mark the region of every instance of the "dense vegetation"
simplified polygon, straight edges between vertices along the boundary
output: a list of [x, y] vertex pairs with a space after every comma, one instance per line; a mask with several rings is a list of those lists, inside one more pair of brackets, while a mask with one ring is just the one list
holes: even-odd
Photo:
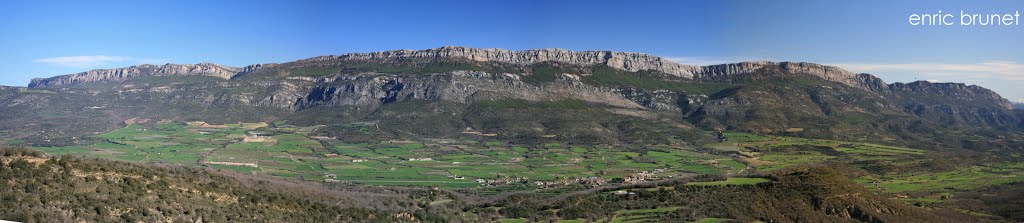
[[959, 203], [982, 202], [990, 207], [979, 210], [1018, 220], [1019, 207], [1011, 197], [1021, 196], [1013, 190], [998, 190], [1002, 199], [961, 192], [947, 202], [927, 205], [935, 209], [916, 208], [906, 205], [928, 199], [923, 197], [908, 203], [887, 199], [850, 180], [862, 174], [855, 167], [797, 166], [741, 178], [725, 178], [718, 174], [628, 185], [615, 184], [591, 189], [567, 187], [540, 189], [533, 192], [489, 195], [479, 192], [467, 194], [445, 190], [371, 189], [333, 184], [316, 184], [275, 180], [271, 177], [258, 177], [175, 166], [158, 167], [107, 160], [66, 156], [49, 156], [34, 150], [3, 148], [0, 152], [0, 181], [4, 183], [0, 197], [8, 208], [0, 209], [0, 219], [34, 222], [75, 221], [105, 222], [114, 221], [243, 221], [266, 222], [297, 221], [334, 222], [367, 221], [422, 221], [431, 222], [517, 220], [663, 221], [669, 222], [711, 220], [798, 222], [923, 222], [936, 220], [975, 221], [997, 221], [1004, 218], [961, 209]]
[[269, 189], [270, 185], [244, 186], [240, 181], [233, 178], [190, 168], [141, 166], [128, 163], [66, 156], [50, 157], [36, 151], [0, 147], [0, 201], [4, 204], [0, 211], [0, 219], [28, 222], [159, 222], [163, 221], [182, 222], [224, 222], [235, 221], [258, 222], [328, 222], [374, 220], [395, 221], [394, 215], [383, 214], [359, 208], [344, 208], [317, 202], [273, 189]]
[[[386, 211], [407, 211], [417, 218], [446, 218], [476, 205], [494, 205], [505, 207], [508, 203], [490, 204], [477, 202], [523, 192], [540, 194], [539, 204], [578, 191], [632, 185], [624, 181], [634, 174], [644, 174], [648, 180], [684, 179], [695, 174], [735, 176], [727, 179], [687, 184], [692, 186], [762, 184], [763, 178], [744, 178], [748, 174], [762, 174], [809, 165], [847, 166], [854, 175], [829, 177], [852, 178], [869, 191], [917, 206], [1012, 216], [1016, 208], [970, 194], [977, 191], [1001, 191], [1019, 186], [1024, 180], [1024, 167], [1016, 161], [1017, 155], [988, 158], [988, 162], [976, 162], [962, 154], [865, 143], [731, 132], [721, 133], [722, 141], [699, 146], [657, 145], [638, 147], [573, 145], [551, 142], [535, 145], [504, 142], [477, 135], [487, 132], [467, 132], [462, 140], [443, 142], [393, 140], [370, 143], [348, 143], [335, 138], [320, 136], [314, 130], [322, 126], [296, 126], [282, 120], [271, 123], [247, 123], [212, 125], [207, 123], [139, 122], [117, 130], [81, 139], [92, 144], [58, 147], [30, 147], [55, 154], [79, 155], [129, 161], [215, 169], [248, 174], [270, 175], [320, 182], [350, 190], [368, 185], [434, 187], [469, 196], [430, 195], [428, 199], [408, 194], [393, 199], [401, 208], [385, 208]], [[519, 105], [571, 108], [582, 103], [575, 101], [553, 101], [539, 106], [526, 101], [497, 100], [480, 102], [481, 108], [530, 109]], [[473, 211], [473, 216], [523, 217], [515, 212], [487, 212], [482, 209]], [[682, 210], [680, 204], [662, 203], [646, 209]], [[637, 211], [645, 208], [611, 206], [604, 213]], [[703, 217], [750, 218], [733, 212]], [[415, 211], [409, 206], [435, 210], [429, 214]], [[550, 212], [546, 218], [569, 218], [556, 212]], [[985, 206], [967, 205], [978, 200], [990, 201]], [[606, 215], [585, 215], [589, 219], [610, 218]], [[351, 126], [374, 130], [373, 124]], [[954, 160], [958, 162], [937, 162], [933, 160]], [[388, 207], [388, 201], [375, 206]], [[522, 196], [512, 196], [508, 199], [522, 199]], [[540, 210], [558, 208], [546, 206]], [[670, 190], [677, 186], [661, 187]], [[702, 217], [692, 215], [685, 219]]]
[[553, 215], [563, 219], [613, 220], [622, 219], [688, 222], [709, 218], [730, 219], [740, 222], [765, 221], [770, 222], [923, 222], [935, 219], [956, 220], [967, 220], [971, 217], [955, 213], [926, 211], [883, 199], [846, 179], [838, 170], [816, 167], [794, 169], [765, 176], [772, 181], [755, 183], [745, 182], [714, 184], [689, 184], [679, 181], [569, 197], [556, 203], [546, 203], [527, 196], [517, 197], [506, 200], [500, 212], [508, 216], [540, 220], [547, 215]]

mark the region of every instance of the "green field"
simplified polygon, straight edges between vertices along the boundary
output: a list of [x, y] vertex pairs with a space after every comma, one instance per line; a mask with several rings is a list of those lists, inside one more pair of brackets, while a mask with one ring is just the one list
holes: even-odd
[[974, 166], [948, 171], [931, 173], [898, 175], [886, 176], [868, 176], [858, 180], [864, 184], [872, 186], [868, 188], [890, 193], [923, 192], [935, 193], [976, 190], [996, 185], [1000, 185], [1024, 182], [1024, 163], [1017, 163], [1015, 164], [1000, 164], [984, 166]]
[[761, 171], [772, 171], [800, 165], [820, 163], [843, 163], [858, 167], [867, 168], [873, 165], [883, 162], [887, 165], [894, 163], [911, 164], [910, 161], [927, 159], [925, 150], [860, 142], [852, 142], [780, 136], [768, 136], [745, 133], [725, 132], [726, 141], [706, 145], [707, 148], [725, 153], [738, 153], [744, 155], [739, 160]]
[[416, 186], [435, 186], [451, 188], [490, 187], [502, 188], [504, 184], [523, 184], [533, 189], [538, 182], [548, 185], [566, 185], [579, 178], [598, 177], [608, 180], [642, 173], [649, 174], [648, 179], [666, 178], [683, 174], [714, 174], [739, 172], [747, 166], [723, 154], [708, 154], [685, 148], [663, 146], [637, 151], [619, 147], [566, 145], [554, 142], [534, 146], [522, 145], [511, 145], [498, 141], [461, 141], [449, 144], [433, 143], [429, 144], [413, 141], [388, 141], [354, 144], [314, 135], [315, 127], [292, 126], [280, 121], [270, 125], [263, 123], [244, 123], [220, 125], [189, 123], [136, 124], [88, 138], [91, 142], [81, 145], [58, 147], [32, 147], [56, 155], [70, 154], [138, 162], [176, 164], [250, 173], [257, 173], [319, 181], [344, 182], [373, 185]]
[[[318, 126], [294, 126], [280, 120], [271, 125], [264, 123], [243, 123], [220, 125], [189, 123], [132, 124], [120, 129], [85, 138], [83, 144], [63, 147], [31, 147], [55, 155], [78, 155], [136, 162], [173, 164], [247, 173], [255, 173], [309, 180], [370, 185], [409, 186], [429, 186], [470, 189], [483, 194], [496, 194], [510, 191], [572, 185], [576, 180], [594, 177], [606, 180], [628, 178], [634, 175], [644, 175], [646, 180], [666, 179], [677, 176], [699, 174], [738, 175], [723, 181], [689, 183], [704, 186], [754, 184], [769, 181], [761, 178], [741, 177], [746, 174], [778, 170], [795, 166], [820, 163], [840, 163], [867, 169], [882, 166], [892, 169], [911, 168], [925, 158], [925, 150], [874, 144], [727, 132], [725, 141], [696, 148], [653, 145], [642, 149], [611, 146], [566, 145], [554, 141], [535, 145], [512, 145], [503, 141], [459, 139], [451, 143], [428, 143], [404, 140], [354, 144], [327, 137], [318, 137], [314, 132]], [[870, 189], [890, 193], [920, 192], [937, 193], [980, 189], [988, 186], [1024, 182], [1024, 163], [976, 166], [941, 172], [917, 172], [902, 174], [898, 171], [865, 175], [857, 180]]]
[[[316, 134], [318, 126], [297, 126], [279, 121], [272, 123], [243, 123], [212, 125], [201, 122], [179, 123], [174, 122], [131, 124], [119, 129], [83, 138], [80, 144], [60, 147], [30, 147], [55, 155], [75, 155], [135, 162], [179, 165], [242, 173], [263, 174], [333, 184], [384, 186], [438, 187], [476, 195], [496, 195], [528, 190], [538, 196], [552, 196], [598, 186], [634, 187], [630, 184], [695, 176], [712, 176], [719, 181], [685, 183], [690, 187], [726, 187], [736, 185], [771, 184], [770, 175], [774, 172], [804, 165], [824, 164], [851, 167], [862, 171], [855, 180], [866, 188], [889, 198], [925, 207], [944, 207], [957, 192], [978, 191], [1003, 185], [1024, 183], [1024, 163], [993, 162], [958, 166], [936, 171], [927, 165], [937, 151], [933, 151], [863, 142], [852, 142], [730, 132], [724, 133], [725, 141], [695, 146], [649, 145], [645, 146], [581, 145], [550, 141], [529, 145], [520, 145], [498, 140], [467, 137], [443, 141], [389, 140], [356, 143]], [[621, 210], [599, 222], [644, 222], [676, 215], [677, 206]], [[662, 186], [641, 186], [627, 192], [659, 192], [677, 188]], [[705, 218], [696, 222], [727, 222], [731, 219]], [[429, 203], [440, 207], [453, 200], [441, 199]], [[528, 219], [503, 219], [502, 222], [520, 222]], [[560, 222], [576, 222], [580, 220], [567, 219]]]

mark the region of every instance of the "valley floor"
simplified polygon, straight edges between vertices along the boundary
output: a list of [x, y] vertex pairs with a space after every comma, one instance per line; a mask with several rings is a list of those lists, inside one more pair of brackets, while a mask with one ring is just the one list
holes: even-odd
[[[1021, 187], [1024, 177], [1024, 164], [1016, 160], [1021, 154], [1007, 154], [1004, 161], [977, 163], [947, 163], [942, 159], [957, 160], [962, 158], [934, 151], [859, 142], [850, 142], [729, 132], [723, 133], [719, 142], [694, 148], [668, 145], [653, 145], [640, 147], [609, 145], [565, 145], [555, 142], [533, 145], [514, 145], [493, 139], [485, 133], [467, 132], [461, 139], [407, 140], [391, 140], [372, 143], [352, 143], [342, 139], [318, 135], [316, 130], [323, 126], [294, 126], [286, 122], [213, 125], [203, 122], [175, 123], [143, 120], [120, 129], [80, 139], [77, 145], [54, 147], [28, 147], [56, 155], [73, 155], [135, 162], [177, 165], [252, 174], [262, 174], [338, 185], [401, 186], [434, 187], [477, 196], [499, 195], [526, 191], [543, 196], [560, 196], [589, 188], [613, 188], [631, 185], [651, 191], [679, 188], [651, 186], [662, 182], [704, 176], [718, 176], [723, 178], [688, 185], [705, 186], [754, 185], [772, 181], [760, 176], [801, 166], [814, 165], [838, 166], [851, 170], [846, 174], [867, 190], [900, 202], [926, 208], [950, 209], [966, 214], [987, 217], [1006, 216], [1006, 210], [963, 204], [982, 199], [971, 193]], [[617, 210], [607, 222], [640, 222], [661, 212], [675, 212], [678, 206]], [[636, 194], [635, 190], [619, 190], [605, 193]], [[357, 128], [375, 128], [370, 124], [351, 123]], [[710, 216], [700, 222], [715, 222], [723, 220]]]

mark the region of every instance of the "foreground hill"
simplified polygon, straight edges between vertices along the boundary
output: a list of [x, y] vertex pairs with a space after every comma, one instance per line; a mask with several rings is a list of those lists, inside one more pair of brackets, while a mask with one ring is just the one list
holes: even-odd
[[315, 196], [300, 199], [301, 192], [284, 192], [301, 188], [273, 188], [287, 185], [269, 183], [264, 181], [257, 186], [252, 186], [232, 177], [189, 168], [152, 167], [112, 161], [69, 157], [49, 157], [35, 151], [0, 147], [0, 181], [3, 186], [0, 192], [5, 207], [0, 210], [0, 219], [28, 222], [227, 222], [235, 221], [258, 222], [346, 222], [372, 220], [397, 221], [393, 217], [361, 208], [342, 207], [338, 205], [330, 205], [314, 200]]
[[[77, 137], [122, 127], [124, 120], [135, 118], [182, 121], [195, 120], [223, 123], [287, 120], [300, 125], [324, 124], [331, 127], [320, 130], [326, 135], [360, 139], [357, 129], [345, 128], [352, 123], [374, 123], [381, 131], [377, 138], [453, 138], [468, 130], [497, 134], [493, 138], [522, 143], [548, 141], [626, 144], [679, 143], [700, 144], [714, 138], [703, 131], [719, 129], [851, 140], [871, 139], [926, 148], [1021, 148], [1022, 115], [1013, 113], [1011, 103], [990, 90], [970, 84], [921, 82], [888, 84], [870, 74], [854, 74], [840, 68], [810, 63], [774, 62], [750, 62], [705, 66], [684, 65], [646, 54], [603, 51], [572, 51], [552, 49], [518, 51], [451, 47], [424, 50], [405, 50], [325, 56], [278, 64], [259, 64], [238, 68], [209, 64], [181, 65], [142, 65], [118, 69], [98, 70], [33, 80], [29, 87], [0, 87], [0, 129], [19, 129], [6, 137], [36, 143], [61, 143]], [[979, 135], [998, 140], [978, 141], [970, 135]]]
[[996, 216], [988, 218], [968, 215], [945, 209], [927, 209], [908, 206], [896, 201], [884, 199], [849, 181], [840, 170], [822, 167], [790, 169], [763, 176], [766, 182], [752, 181], [760, 178], [700, 179], [707, 182], [670, 182], [653, 185], [636, 186], [608, 192], [572, 196], [553, 204], [544, 201], [530, 200], [529, 196], [515, 197], [503, 201], [504, 208], [500, 213], [532, 219], [544, 219], [533, 217], [555, 214], [564, 219], [585, 218], [648, 222], [691, 222], [712, 219], [741, 222], [933, 222], [953, 222], [1002, 220]]

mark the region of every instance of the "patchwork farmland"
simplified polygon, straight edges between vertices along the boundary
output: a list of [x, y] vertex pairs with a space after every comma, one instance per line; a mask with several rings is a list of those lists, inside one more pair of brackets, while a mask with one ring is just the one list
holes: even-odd
[[203, 122], [188, 122], [132, 123], [123, 128], [81, 139], [79, 145], [56, 147], [33, 147], [51, 154], [88, 156], [126, 161], [202, 167], [243, 173], [262, 174], [313, 181], [348, 184], [402, 186], [429, 186], [496, 194], [507, 191], [576, 186], [593, 187], [609, 183], [638, 183], [655, 180], [665, 180], [683, 176], [714, 175], [736, 176], [726, 181], [702, 183], [708, 185], [721, 185], [764, 182], [759, 178], [742, 178], [749, 175], [816, 163], [839, 163], [877, 172], [864, 175], [858, 179], [865, 187], [893, 195], [920, 192], [922, 198], [959, 189], [972, 189], [1024, 181], [1020, 164], [994, 164], [953, 169], [946, 172], [914, 174], [928, 155], [924, 150], [873, 144], [730, 132], [722, 133], [722, 141], [697, 147], [661, 146], [634, 147], [601, 145], [565, 145], [554, 141], [536, 145], [514, 145], [480, 136], [430, 141], [390, 140], [371, 143], [356, 143], [337, 138], [316, 135], [317, 126], [294, 126], [282, 121], [272, 123], [244, 123], [213, 125]]

